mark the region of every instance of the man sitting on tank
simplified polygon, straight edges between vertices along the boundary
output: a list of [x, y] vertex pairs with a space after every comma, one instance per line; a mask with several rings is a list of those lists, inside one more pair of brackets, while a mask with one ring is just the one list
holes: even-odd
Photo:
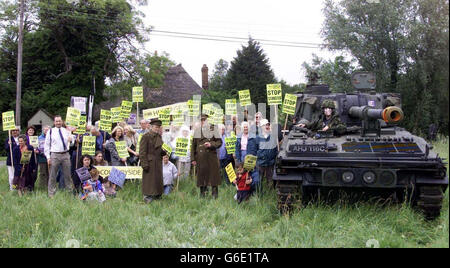
[[322, 109], [322, 114], [314, 121], [310, 123], [301, 123], [296, 125], [303, 128], [307, 128], [314, 132], [322, 131], [323, 132], [331, 132], [335, 135], [341, 135], [345, 133], [346, 129], [346, 125], [340, 120], [339, 115], [335, 113], [335, 105], [333, 101], [329, 99], [325, 99], [322, 103], [321, 107]]

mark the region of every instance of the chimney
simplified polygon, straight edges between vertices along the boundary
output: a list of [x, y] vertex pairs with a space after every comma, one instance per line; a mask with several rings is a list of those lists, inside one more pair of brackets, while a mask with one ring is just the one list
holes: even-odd
[[201, 70], [202, 74], [202, 88], [205, 90], [207, 90], [209, 86], [208, 83], [208, 68], [206, 64], [204, 64]]

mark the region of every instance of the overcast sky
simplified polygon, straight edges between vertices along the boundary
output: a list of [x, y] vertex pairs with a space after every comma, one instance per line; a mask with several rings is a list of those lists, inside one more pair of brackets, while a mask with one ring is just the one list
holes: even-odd
[[[247, 43], [249, 34], [256, 40], [270, 40], [292, 42], [282, 44], [298, 46], [303, 43], [321, 44], [320, 30], [324, 19], [322, 12], [323, 0], [221, 0], [148, 0], [148, 6], [140, 8], [146, 15], [144, 21], [146, 26], [153, 26], [156, 31], [150, 35], [150, 40], [145, 46], [146, 50], [152, 52], [156, 51], [169, 53], [171, 59], [181, 64], [197, 83], [201, 86], [201, 68], [205, 63], [209, 68], [209, 75], [213, 72], [215, 63], [221, 58], [227, 61], [231, 62], [242, 45]], [[277, 46], [267, 45], [274, 42], [261, 41], [262, 47], [270, 61], [271, 66], [277, 78], [285, 80], [290, 84], [296, 84], [306, 81], [301, 65], [304, 61], [311, 62], [312, 52], [326, 59], [334, 57], [330, 52], [316, 48]], [[193, 37], [216, 39], [224, 39], [210, 36], [223, 36], [241, 38], [245, 39], [227, 39], [233, 42], [226, 42], [194, 39], [174, 37], [172, 33], [164, 33], [164, 31], [197, 34]]]

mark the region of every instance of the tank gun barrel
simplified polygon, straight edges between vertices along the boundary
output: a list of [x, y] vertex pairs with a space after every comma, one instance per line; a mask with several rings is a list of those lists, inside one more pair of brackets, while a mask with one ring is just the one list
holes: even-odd
[[388, 123], [394, 124], [402, 121], [404, 117], [404, 114], [401, 108], [395, 106], [391, 106], [384, 109], [380, 109], [372, 108], [368, 106], [358, 107], [360, 106], [354, 106], [349, 109], [349, 115], [353, 117], [359, 118], [362, 120], [367, 120], [371, 121], [381, 119]]

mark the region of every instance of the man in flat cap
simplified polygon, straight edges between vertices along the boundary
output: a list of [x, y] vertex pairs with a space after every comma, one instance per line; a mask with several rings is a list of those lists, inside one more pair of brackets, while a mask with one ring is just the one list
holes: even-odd
[[139, 152], [141, 163], [143, 169], [142, 188], [144, 200], [147, 204], [156, 199], [160, 199], [164, 189], [163, 180], [162, 157], [165, 153], [162, 149], [161, 127], [162, 123], [159, 119], [152, 119], [150, 122], [150, 131], [144, 134], [141, 139]]
[[222, 143], [221, 137], [217, 129], [214, 129], [214, 126], [209, 124], [207, 121], [208, 116], [202, 113], [201, 118], [201, 126], [194, 130], [194, 133], [191, 151], [191, 160], [193, 165], [197, 167], [197, 185], [200, 189], [200, 196], [205, 197], [209, 185], [212, 189], [212, 196], [216, 199], [218, 196], [218, 187], [221, 183], [221, 177], [219, 173], [220, 169], [220, 166], [216, 150], [221, 147]]

